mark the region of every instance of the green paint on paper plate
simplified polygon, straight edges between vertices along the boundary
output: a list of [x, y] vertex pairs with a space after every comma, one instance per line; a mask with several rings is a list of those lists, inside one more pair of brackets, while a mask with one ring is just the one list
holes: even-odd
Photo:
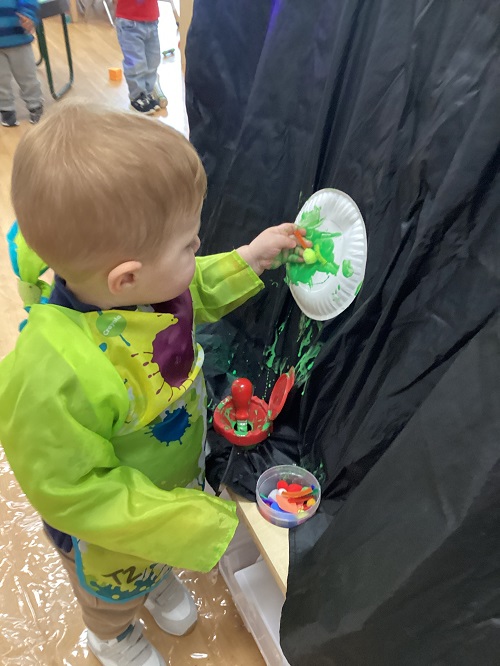
[[296, 285], [300, 283], [305, 283], [312, 287], [312, 279], [315, 274], [319, 272], [335, 275], [337, 275], [340, 266], [334, 261], [334, 238], [340, 236], [342, 233], [333, 233], [317, 230], [322, 221], [320, 207], [316, 206], [310, 211], [304, 212], [299, 223], [301, 227], [306, 228], [306, 239], [312, 242], [317, 259], [316, 263], [292, 263], [287, 265], [287, 274], [290, 282]]
[[354, 274], [354, 270], [352, 266], [351, 261], [346, 259], [342, 263], [342, 272], [344, 276], [344, 277], [349, 278]]

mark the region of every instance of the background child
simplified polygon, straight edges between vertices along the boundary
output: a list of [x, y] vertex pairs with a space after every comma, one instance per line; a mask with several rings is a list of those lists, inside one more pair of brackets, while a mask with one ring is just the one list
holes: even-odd
[[24, 492], [43, 518], [47, 534], [58, 550], [82, 610], [90, 648], [104, 666], [164, 666], [164, 660], [144, 637], [135, 617], [144, 604], [163, 631], [182, 636], [197, 620], [196, 606], [169, 565], [207, 572], [217, 563], [232, 537], [237, 523], [234, 504], [201, 492], [204, 481], [204, 444], [206, 429], [206, 396], [202, 374], [203, 350], [194, 340], [193, 325], [216, 320], [264, 288], [258, 274], [286, 259], [298, 261], [292, 223], [269, 228], [248, 245], [228, 253], [195, 259], [206, 176], [197, 154], [185, 138], [169, 127], [124, 112], [64, 103], [21, 140], [14, 161], [11, 193], [21, 231], [30, 247], [58, 274], [49, 305], [33, 305], [14, 352], [0, 364], [0, 437], [7, 456]]
[[19, 86], [22, 98], [26, 104], [30, 115], [30, 123], [37, 123], [43, 112], [43, 100], [41, 88], [37, 75], [35, 59], [31, 45], [39, 8], [38, 0], [0, 0], [0, 109], [2, 126], [10, 127], [18, 125], [15, 107], [15, 101], [12, 86], [12, 76]]
[[158, 0], [114, 0], [116, 7], [116, 27], [118, 39], [123, 55], [123, 65], [124, 73], [128, 86], [132, 109], [145, 114], [151, 114], [160, 108], [158, 101], [152, 96], [156, 80], [158, 67], [161, 60], [160, 45], [158, 33], [158, 23], [159, 15]]

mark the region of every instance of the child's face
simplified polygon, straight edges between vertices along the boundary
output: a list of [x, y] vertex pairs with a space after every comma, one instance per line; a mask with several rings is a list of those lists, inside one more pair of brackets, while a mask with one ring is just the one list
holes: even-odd
[[136, 304], [152, 304], [170, 300], [178, 296], [188, 289], [195, 272], [195, 255], [201, 244], [198, 236], [200, 225], [200, 212], [189, 217], [183, 219], [178, 227], [178, 231], [173, 231], [165, 250], [154, 262], [144, 263], [140, 272], [134, 300]]

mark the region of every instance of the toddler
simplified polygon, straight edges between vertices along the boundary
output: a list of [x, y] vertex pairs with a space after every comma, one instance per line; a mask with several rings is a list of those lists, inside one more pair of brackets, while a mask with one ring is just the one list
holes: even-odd
[[12, 76], [19, 86], [22, 98], [27, 106], [31, 123], [38, 123], [43, 112], [43, 100], [41, 88], [37, 75], [34, 56], [31, 44], [39, 9], [38, 0], [1, 0], [0, 5], [0, 112], [2, 125], [8, 127], [18, 126], [16, 114], [14, 94], [12, 88]]
[[206, 398], [202, 369], [203, 351], [194, 338], [194, 324], [215, 321], [249, 299], [264, 287], [258, 275], [285, 260], [302, 261], [291, 223], [269, 228], [239, 250], [195, 259], [199, 245], [200, 211], [206, 188], [206, 175], [196, 152], [183, 136], [165, 125], [127, 113], [63, 103], [21, 140], [13, 162], [12, 197], [19, 224], [17, 259], [30, 257], [25, 244], [57, 273], [48, 304], [33, 305], [15, 349], [0, 365], [0, 437], [9, 462], [24, 492], [43, 519], [47, 535], [57, 549], [66, 568], [87, 627], [89, 647], [103, 666], [165, 666], [164, 660], [143, 635], [135, 617], [144, 604], [162, 629], [175, 636], [188, 632], [197, 620], [196, 605], [172, 571], [172, 566], [207, 572], [219, 561], [233, 535], [237, 522], [234, 503], [203, 493]]
[[131, 107], [135, 110], [146, 115], [152, 114], [161, 107], [159, 102], [153, 95], [157, 74], [157, 70], [161, 60], [160, 45], [158, 33], [158, 25], [159, 13], [158, 0], [114, 0], [116, 9], [116, 27], [118, 39], [123, 55], [123, 67], [125, 78], [128, 84]]

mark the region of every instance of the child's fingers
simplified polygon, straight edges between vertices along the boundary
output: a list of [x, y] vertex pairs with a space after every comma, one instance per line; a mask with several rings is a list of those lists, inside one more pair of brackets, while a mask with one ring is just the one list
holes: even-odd
[[281, 251], [286, 250], [292, 250], [296, 248], [297, 244], [297, 240], [292, 234], [292, 236], [285, 234], [280, 234], [275, 240], [275, 248]]
[[275, 229], [281, 233], [289, 235], [293, 235], [293, 234], [297, 227], [296, 227], [294, 223], [285, 222], [275, 227]]
[[289, 263], [304, 263], [304, 260], [301, 254], [292, 253], [288, 256], [287, 261]]

